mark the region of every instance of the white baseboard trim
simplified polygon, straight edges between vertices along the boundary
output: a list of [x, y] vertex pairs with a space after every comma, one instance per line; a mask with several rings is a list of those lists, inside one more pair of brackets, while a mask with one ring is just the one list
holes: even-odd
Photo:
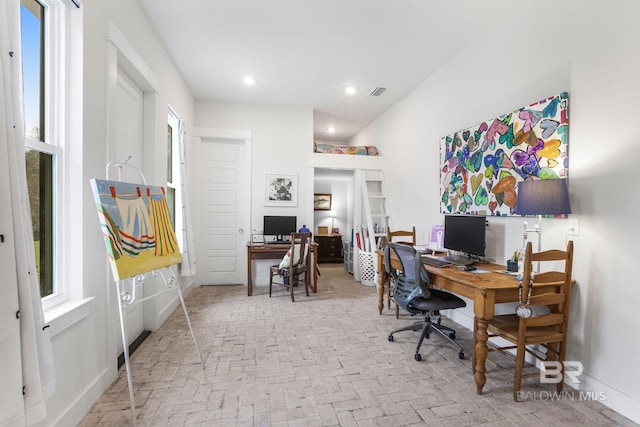
[[[179, 297], [177, 293], [173, 297], [158, 313], [158, 325], [162, 325], [175, 310], [177, 308], [181, 305]], [[187, 297], [194, 287], [195, 280], [192, 276], [186, 283], [182, 290], [183, 299]]]
[[614, 411], [628, 418], [634, 422], [640, 424], [640, 400], [621, 391], [613, 388], [584, 373], [580, 376], [581, 384], [575, 384], [570, 381], [565, 381], [566, 384], [582, 392], [584, 396], [593, 400], [597, 400]]
[[[46, 425], [56, 427], [64, 427], [74, 425], [78, 425], [84, 418], [94, 404], [117, 379], [118, 374], [114, 367], [108, 365], [78, 397], [65, 408], [55, 420], [48, 420]], [[161, 311], [158, 315], [160, 326], [169, 317], [174, 310], [180, 306], [180, 300], [176, 293], [175, 296]], [[183, 297], [187, 297], [194, 287], [195, 280], [191, 278], [182, 290]], [[90, 299], [84, 302], [90, 302]]]
[[83, 392], [79, 394], [77, 398], [60, 414], [56, 420], [46, 424], [55, 427], [65, 427], [80, 424], [91, 408], [117, 378], [109, 379], [114, 376], [110, 372], [112, 368], [110, 367], [102, 372]]
[[[598, 400], [604, 405], [623, 416], [627, 417], [634, 422], [640, 424], [640, 400], [626, 393], [611, 387], [584, 373], [580, 375], [581, 384], [576, 384], [569, 378], [565, 378], [565, 384], [579, 391], [583, 395], [578, 394], [574, 397], [594, 400]], [[473, 313], [462, 310], [449, 310], [443, 313], [450, 319], [464, 327], [473, 331]], [[531, 362], [537, 362], [537, 360], [528, 360]], [[473, 349], [468, 350], [473, 352]]]

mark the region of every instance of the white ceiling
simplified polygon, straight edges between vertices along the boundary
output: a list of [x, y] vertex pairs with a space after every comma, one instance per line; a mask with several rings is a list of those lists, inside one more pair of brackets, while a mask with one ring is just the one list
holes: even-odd
[[[508, 0], [175, 0], [139, 0], [194, 96], [198, 100], [216, 100], [226, 102], [311, 107], [314, 111], [314, 139], [346, 141], [412, 90], [450, 58], [456, 55], [484, 31], [504, 17], [504, 11], [515, 7]], [[257, 80], [254, 86], [246, 87], [241, 78], [249, 73]], [[377, 85], [387, 89], [381, 97], [368, 96]], [[348, 96], [343, 89], [350, 84], [358, 90], [355, 95]], [[333, 136], [326, 131], [331, 124], [337, 129]]]

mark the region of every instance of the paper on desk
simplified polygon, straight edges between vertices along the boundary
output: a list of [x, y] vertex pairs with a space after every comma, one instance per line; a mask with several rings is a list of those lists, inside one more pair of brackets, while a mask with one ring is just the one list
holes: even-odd
[[459, 270], [474, 274], [479, 274], [495, 272], [495, 270], [488, 270], [477, 268], [474, 270], [467, 271], [463, 269], [465, 268], [463, 267], [458, 267]]
[[518, 272], [513, 272], [506, 270], [497, 270], [497, 272], [510, 275], [513, 276], [517, 276], [518, 274]]

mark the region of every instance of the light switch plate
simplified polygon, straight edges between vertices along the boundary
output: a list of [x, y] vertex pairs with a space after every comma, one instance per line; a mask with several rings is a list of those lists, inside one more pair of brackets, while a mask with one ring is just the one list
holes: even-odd
[[568, 235], [573, 236], [579, 236], [580, 234], [580, 222], [578, 217], [570, 217], [569, 220]]

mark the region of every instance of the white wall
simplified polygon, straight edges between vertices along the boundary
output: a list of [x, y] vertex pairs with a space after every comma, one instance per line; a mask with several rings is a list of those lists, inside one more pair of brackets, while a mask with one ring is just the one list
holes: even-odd
[[[169, 104], [186, 120], [188, 133], [193, 126], [244, 129], [253, 131], [252, 224], [261, 226], [263, 214], [296, 214], [300, 224], [313, 216], [309, 167], [375, 168], [380, 161], [385, 166], [395, 224], [415, 224], [424, 242], [430, 225], [443, 221], [438, 211], [438, 140], [442, 136], [567, 89], [570, 97], [570, 188], [574, 210], [580, 219], [581, 234], [576, 239], [575, 277], [578, 283], [574, 296], [569, 357], [584, 361], [588, 390], [607, 390], [609, 398], [605, 403], [638, 421], [639, 377], [634, 361], [640, 350], [635, 325], [640, 321], [638, 293], [635, 288], [632, 254], [639, 234], [632, 221], [638, 214], [638, 200], [631, 175], [634, 149], [638, 141], [632, 126], [639, 116], [640, 72], [640, 33], [635, 22], [640, 6], [636, 1], [611, 0], [597, 10], [576, 0], [518, 5], [518, 13], [496, 19], [498, 27], [483, 35], [480, 23], [477, 42], [432, 76], [403, 101], [399, 103], [351, 142], [378, 144], [384, 157], [329, 161], [331, 154], [318, 159], [311, 153], [313, 129], [312, 108], [287, 108], [201, 102], [196, 104], [135, 1], [84, 1], [84, 147], [82, 159], [82, 182], [70, 190], [82, 195], [82, 220], [78, 232], [83, 254], [78, 270], [83, 284], [82, 297], [94, 297], [88, 317], [52, 338], [58, 380], [56, 393], [47, 405], [49, 417], [47, 425], [76, 425], [92, 404], [113, 381], [116, 373], [111, 346], [119, 334], [107, 322], [110, 301], [107, 293], [114, 285], [109, 273], [88, 179], [103, 176], [107, 149], [106, 31], [108, 19], [113, 21], [158, 78], [160, 86], [155, 109], [157, 151], [152, 152], [147, 177], [150, 183], [163, 182], [167, 108]], [[298, 207], [294, 208], [263, 207], [264, 174], [274, 172], [298, 173]], [[501, 261], [520, 243], [521, 219], [509, 218], [490, 221], [494, 240], [489, 255]], [[545, 246], [564, 244], [566, 223], [556, 219], [545, 221]], [[420, 198], [414, 195], [419, 183]]]
[[[114, 283], [108, 268], [105, 249], [99, 226], [95, 205], [89, 184], [90, 178], [104, 178], [107, 159], [107, 119], [108, 89], [107, 60], [108, 56], [107, 23], [112, 20], [158, 80], [159, 92], [156, 97], [154, 128], [146, 130], [155, 136], [149, 146], [145, 146], [144, 174], [150, 184], [165, 184], [167, 107], [171, 105], [185, 120], [189, 127], [193, 125], [194, 100], [176, 69], [158, 39], [137, 2], [116, 0], [107, 2], [89, 1], [81, 3], [84, 15], [83, 84], [83, 141], [82, 159], [73, 165], [74, 170], [82, 169], [81, 182], [74, 182], [67, 190], [79, 195], [82, 202], [82, 222], [74, 233], [78, 240], [74, 243], [83, 251], [79, 263], [74, 266], [76, 276], [81, 280], [80, 298], [93, 298], [88, 315], [52, 338], [56, 376], [56, 392], [47, 403], [47, 420], [44, 425], [75, 425], [80, 421], [94, 402], [111, 384], [117, 377], [115, 344], [120, 335], [114, 320], [109, 318], [113, 310]], [[173, 298], [151, 307], [156, 317], [152, 323], [158, 326], [176, 303]]]
[[[351, 241], [351, 227], [354, 207], [353, 196], [355, 182], [353, 172], [349, 171], [346, 175], [343, 171], [338, 175], [331, 176], [330, 174], [321, 178], [315, 177], [314, 193], [327, 194], [331, 194], [332, 200], [331, 211], [335, 212], [336, 216], [333, 221], [333, 228], [338, 228], [343, 237], [343, 241]], [[317, 233], [317, 226], [327, 226], [331, 233], [332, 223], [329, 211], [318, 210], [314, 212], [314, 228], [313, 232]]]
[[[198, 101], [195, 105], [195, 126], [203, 128], [218, 128], [250, 131], [252, 136], [251, 150], [252, 168], [247, 172], [251, 177], [251, 229], [263, 229], [263, 215], [296, 215], [299, 228], [304, 224], [311, 225], [313, 221], [313, 182], [309, 179], [307, 159], [313, 148], [313, 113], [311, 108], [239, 104], [210, 101]], [[296, 174], [298, 183], [297, 206], [292, 207], [272, 206], [264, 206], [265, 188], [265, 174]], [[268, 265], [274, 262], [269, 260], [256, 261], [254, 270], [258, 276], [254, 279], [254, 285], [268, 285]], [[192, 196], [192, 207], [195, 213], [199, 208], [197, 198]], [[194, 179], [192, 193], [197, 195], [197, 183]], [[194, 226], [197, 231], [201, 227], [194, 215]], [[197, 158], [198, 153], [191, 152], [188, 157]]]
[[[584, 363], [583, 390], [607, 392], [605, 404], [640, 423], [640, 374], [637, 365], [640, 343], [637, 325], [640, 321], [640, 303], [635, 262], [639, 233], [635, 221], [639, 213], [640, 201], [635, 185], [636, 151], [640, 141], [635, 126], [640, 115], [640, 28], [635, 21], [640, 14], [640, 3], [633, 0], [616, 0], [594, 7], [592, 2], [572, 1], [523, 3], [496, 19], [494, 26], [484, 33], [479, 31], [476, 41], [353, 139], [351, 144], [376, 144], [383, 153], [394, 221], [417, 225], [419, 241], [427, 242], [430, 225], [442, 223], [438, 201], [439, 139], [443, 136], [563, 91], [569, 92], [569, 186], [574, 218], [580, 218], [580, 235], [572, 238], [575, 242], [574, 275], [577, 282], [572, 299], [568, 359]], [[519, 218], [490, 218], [491, 230], [487, 238], [489, 256], [502, 263], [520, 246], [523, 220]], [[569, 221], [549, 218], [543, 221], [543, 248], [565, 246]], [[467, 310], [468, 317], [458, 319], [469, 326], [472, 312]], [[412, 183], [420, 183], [420, 197], [415, 197], [416, 186]]]
[[[314, 211], [314, 227], [312, 231], [316, 234], [318, 234], [317, 227], [320, 226], [324, 226], [328, 227], [330, 233], [331, 232], [332, 224], [332, 220], [330, 215], [331, 211], [319, 210], [321, 211]], [[314, 193], [325, 194], [332, 194], [332, 202], [334, 201], [336, 196], [333, 193], [333, 183], [330, 181], [320, 181], [316, 180], [314, 187]], [[335, 223], [340, 220], [336, 217], [333, 222]]]

